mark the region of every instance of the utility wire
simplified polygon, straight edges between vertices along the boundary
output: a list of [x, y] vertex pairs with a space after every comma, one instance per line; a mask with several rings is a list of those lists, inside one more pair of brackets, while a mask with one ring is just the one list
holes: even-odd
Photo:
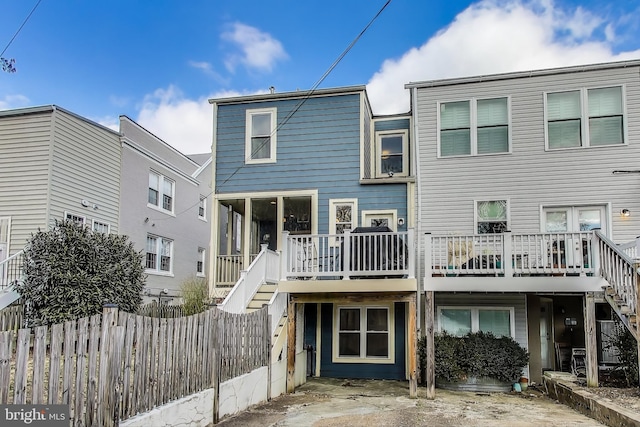
[[[326, 78], [348, 53], [385, 9], [390, 4], [391, 0], [387, 0], [386, 2], [376, 14], [356, 37], [331, 65], [306, 94], [275, 129], [271, 133], [269, 138], [264, 138], [263, 142], [251, 152], [251, 158], [261, 150], [271, 139], [292, 117], [313, 94], [317, 88]], [[224, 185], [239, 172], [244, 165], [239, 165], [220, 185]], [[218, 193], [218, 185], [216, 185], [215, 193]]]
[[[313, 94], [317, 88], [341, 61], [353, 47], [385, 9], [389, 5], [392, 0], [387, 0], [386, 2], [376, 14], [356, 37], [341, 54], [331, 65], [306, 94], [275, 129], [271, 133], [269, 138], [264, 138], [263, 142], [250, 153], [252, 157], [264, 147], [266, 143], [270, 141], [274, 134], [286, 124], [292, 117]], [[220, 184], [223, 185], [239, 172], [244, 165], [241, 165]], [[175, 217], [179, 216], [199, 205], [200, 200], [175, 215]], [[207, 198], [215, 192], [217, 193], [217, 188], [204, 197]], [[157, 218], [152, 221], [159, 221], [170, 218]]]
[[38, 0], [37, 2], [31, 11], [13, 36], [6, 46], [0, 54], [0, 58], [4, 54], [9, 47], [25, 25], [41, 2], [43, 0]]

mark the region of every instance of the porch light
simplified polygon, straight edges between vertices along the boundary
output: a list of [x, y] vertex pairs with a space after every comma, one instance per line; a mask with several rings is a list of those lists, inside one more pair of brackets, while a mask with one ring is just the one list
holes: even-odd
[[630, 210], [628, 209], [622, 209], [620, 213], [622, 217], [629, 217], [631, 214]]

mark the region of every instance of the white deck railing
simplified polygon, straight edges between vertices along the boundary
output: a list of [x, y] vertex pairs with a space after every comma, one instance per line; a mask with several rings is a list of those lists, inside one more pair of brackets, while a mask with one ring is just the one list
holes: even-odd
[[260, 287], [267, 282], [277, 283], [278, 279], [279, 254], [269, 249], [264, 245], [261, 251], [246, 270], [240, 272], [240, 277], [232, 289], [219, 306], [224, 311], [238, 313], [244, 313], [249, 303]]
[[403, 232], [355, 233], [347, 231], [343, 234], [291, 235], [287, 232], [283, 232], [282, 269], [282, 280], [309, 279], [314, 278], [355, 279], [367, 277], [402, 277], [415, 278], [415, 270], [414, 231], [410, 230]]
[[502, 234], [439, 236], [426, 235], [425, 250], [426, 272], [427, 276], [454, 275], [491, 275], [511, 277], [515, 275], [546, 275], [551, 274], [592, 275], [596, 273], [599, 260], [597, 255], [598, 245], [593, 243], [597, 237], [593, 232], [514, 234], [507, 232]]
[[4, 291], [18, 281], [22, 279], [23, 273], [23, 268], [24, 252], [21, 250], [0, 262], [0, 292]]

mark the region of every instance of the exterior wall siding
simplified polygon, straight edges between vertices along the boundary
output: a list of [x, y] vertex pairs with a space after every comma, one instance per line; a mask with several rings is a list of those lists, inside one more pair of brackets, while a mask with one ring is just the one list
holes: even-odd
[[[118, 234], [120, 187], [120, 145], [119, 136], [115, 133], [89, 123], [57, 109], [54, 114], [53, 123], [54, 134], [51, 173], [51, 186], [49, 224], [53, 226], [54, 220], [63, 220], [65, 211], [86, 217], [86, 225], [91, 226], [93, 219], [110, 225], [110, 232]], [[81, 200], [87, 200], [91, 206], [82, 206]]]
[[[535, 233], [541, 231], [540, 206], [611, 204], [613, 229], [610, 235], [618, 242], [628, 241], [634, 238], [640, 225], [640, 174], [613, 174], [613, 170], [637, 170], [637, 159], [640, 155], [640, 85], [638, 65], [633, 67], [583, 71], [579, 73], [539, 75], [510, 79], [489, 79], [477, 82], [417, 88], [417, 107], [414, 113], [419, 125], [418, 137], [420, 160], [422, 210], [419, 214], [422, 222], [422, 231], [436, 233], [474, 233], [474, 199], [510, 199], [510, 229], [515, 233]], [[545, 151], [544, 93], [584, 88], [623, 85], [626, 98], [626, 120], [628, 145]], [[439, 102], [507, 96], [511, 101], [512, 153], [469, 157], [437, 158], [437, 103]], [[623, 207], [639, 214], [623, 220], [618, 213]]]
[[7, 253], [11, 255], [22, 249], [31, 233], [47, 226], [48, 185], [50, 159], [51, 121], [51, 111], [36, 114], [0, 117], [0, 217], [11, 217], [10, 243]]
[[[398, 217], [406, 217], [406, 184], [360, 185], [360, 172], [361, 140], [364, 130], [371, 126], [363, 125], [360, 94], [347, 95], [310, 98], [300, 106], [300, 100], [282, 100], [244, 104], [222, 104], [218, 106], [216, 142], [217, 146], [216, 189], [222, 199], [225, 193], [277, 192], [291, 190], [318, 190], [318, 233], [329, 233], [329, 199], [358, 199], [358, 226], [361, 210], [398, 209]], [[244, 164], [246, 109], [278, 107], [277, 119], [280, 126], [277, 131], [277, 162], [268, 164]]]

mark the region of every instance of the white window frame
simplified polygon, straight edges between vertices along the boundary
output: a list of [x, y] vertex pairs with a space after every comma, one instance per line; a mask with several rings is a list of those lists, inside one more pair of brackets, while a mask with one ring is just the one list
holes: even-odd
[[[395, 322], [394, 303], [388, 304], [362, 305], [340, 305], [334, 304], [334, 308], [332, 358], [332, 363], [356, 363], [379, 364], [395, 364]], [[366, 340], [367, 330], [366, 332], [367, 309], [387, 309], [388, 341], [388, 357], [366, 357]], [[339, 332], [340, 309], [353, 309], [356, 308], [360, 310], [360, 357], [352, 356], [339, 356]]]
[[[207, 203], [207, 197], [202, 195], [200, 195], [200, 197], [198, 207], [198, 218], [206, 222], [207, 221], [206, 217], [207, 213], [207, 207], [206, 209]], [[201, 214], [202, 211], [202, 216]]]
[[65, 220], [70, 220], [79, 225], [84, 226], [86, 225], [86, 217], [82, 215], [79, 215], [65, 210], [64, 215]]
[[[174, 241], [171, 239], [153, 234], [147, 234], [147, 237], [145, 249], [145, 272], [149, 274], [169, 276], [173, 277], [174, 249]], [[152, 268], [147, 267], [147, 261], [148, 247], [148, 241], [149, 237], [155, 239], [155, 252], [156, 258], [154, 263], [156, 265]], [[170, 260], [169, 265], [169, 270], [161, 270], [161, 254], [162, 244], [165, 242], [169, 243], [169, 256]]]
[[[147, 206], [153, 209], [166, 213], [173, 215], [174, 214], [176, 201], [175, 197], [175, 193], [176, 181], [154, 170], [149, 170], [149, 176], [154, 175], [157, 177], [158, 188], [156, 191], [158, 192], [157, 203], [158, 204], [154, 204], [149, 201], [149, 196], [148, 192], [151, 187], [148, 187], [147, 196]], [[171, 209], [169, 210], [164, 208], [164, 195], [171, 197]], [[164, 183], [167, 182], [171, 184], [171, 194], [166, 194], [164, 191]]]
[[[273, 108], [250, 109], [246, 110], [245, 147], [245, 164], [253, 164], [276, 163], [277, 135], [277, 108]], [[252, 158], [252, 131], [253, 115], [262, 115], [264, 114], [270, 114], [270, 132], [269, 136], [270, 140], [270, 157], [266, 158], [256, 159]], [[256, 135], [259, 136], [267, 136], [265, 135]]]
[[[196, 266], [196, 276], [201, 277], [205, 277], [205, 269], [206, 253], [206, 249], [204, 248], [199, 247], [198, 250], [198, 260]], [[201, 264], [202, 269], [198, 272], [198, 265]]]
[[368, 226], [367, 221], [368, 217], [373, 217], [377, 216], [386, 217], [391, 217], [389, 228], [396, 233], [397, 229], [397, 210], [393, 209], [387, 210], [363, 210], [361, 213], [361, 222], [362, 226]]
[[[408, 130], [387, 130], [383, 131], [377, 131], [375, 135], [376, 139], [376, 177], [389, 177], [400, 176], [404, 177], [409, 176], [409, 166], [408, 143]], [[402, 171], [398, 172], [394, 172], [391, 174], [382, 171], [382, 141], [385, 137], [389, 137], [392, 136], [400, 136], [402, 139]]]
[[437, 306], [438, 332], [441, 333], [443, 332], [442, 310], [469, 310], [471, 313], [471, 332], [474, 333], [479, 331], [479, 312], [483, 310], [502, 311], [509, 311], [509, 321], [510, 337], [515, 339], [515, 307], [493, 306]]
[[[336, 207], [340, 205], [346, 205], [350, 204], [352, 208], [352, 222], [350, 230], [355, 229], [358, 225], [358, 199], [329, 199], [329, 234], [333, 235], [337, 235]], [[339, 244], [341, 239], [331, 238], [331, 243], [330, 244], [334, 245]]]
[[[568, 90], [554, 91], [544, 92], [544, 125], [545, 147], [546, 151], [566, 150], [588, 148], [613, 147], [629, 145], [627, 118], [626, 95], [625, 85], [607, 85], [605, 86], [584, 87]], [[614, 144], [590, 145], [589, 122], [588, 90], [607, 89], [609, 88], [620, 88], [621, 92], [622, 114], [622, 134], [623, 142]], [[579, 92], [580, 104], [580, 125], [581, 135], [580, 146], [574, 147], [562, 147], [554, 148], [549, 145], [548, 95], [553, 94], [568, 93], [571, 92]]]
[[505, 231], [510, 230], [510, 226], [511, 222], [510, 217], [510, 198], [485, 198], [481, 199], [474, 199], [474, 234], [478, 234], [478, 223], [481, 221], [478, 221], [478, 203], [483, 202], [487, 202], [506, 201], [506, 207], [507, 211], [506, 216], [506, 227]]
[[[110, 224], [105, 222], [99, 221], [93, 218], [92, 223], [92, 231], [96, 232], [100, 232], [105, 234], [109, 234], [110, 232]], [[96, 227], [106, 227], [106, 231], [97, 230]]]
[[[475, 156], [482, 156], [503, 155], [512, 153], [512, 131], [511, 96], [497, 96], [495, 97], [485, 97], [479, 98], [475, 97], [455, 100], [441, 101], [437, 103], [437, 112], [436, 116], [437, 122], [437, 158], [444, 158], [466, 157]], [[508, 147], [507, 151], [492, 153], [478, 153], [477, 146], [478, 135], [477, 114], [477, 101], [490, 100], [493, 99], [506, 99], [507, 103], [507, 137]], [[441, 109], [443, 104], [457, 103], [455, 102], [469, 102], [470, 106], [469, 112], [470, 116], [469, 131], [470, 129], [470, 153], [466, 154], [443, 156], [441, 153]]]

